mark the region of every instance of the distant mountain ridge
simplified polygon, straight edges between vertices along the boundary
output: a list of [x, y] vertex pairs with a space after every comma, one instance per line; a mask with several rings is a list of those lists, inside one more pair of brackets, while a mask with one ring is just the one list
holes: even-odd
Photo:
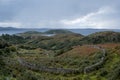
[[[59, 29], [55, 29], [55, 30], [49, 30], [44, 32], [38, 32], [38, 31], [27, 31], [27, 32], [19, 33], [15, 35], [23, 36], [23, 37], [33, 37], [33, 36], [37, 36], [38, 37], [38, 36], [53, 36], [58, 34], [64, 34], [65, 35], [65, 34], [71, 34], [71, 35], [76, 33], [73, 33], [72, 31], [69, 31], [69, 30], [61, 30], [61, 29], [59, 30]], [[77, 34], [77, 33], [76, 34]]]
[[[96, 32], [101, 32], [101, 31], [115, 31], [115, 32], [120, 32], [120, 29], [92, 29], [92, 28], [86, 28], [87, 29], [15, 28], [15, 27], [0, 27], [0, 34], [17, 34], [17, 33], [23, 33], [29, 31], [45, 32], [49, 30], [68, 30], [74, 33], [82, 34], [82, 35], [88, 35]], [[54, 31], [51, 31], [49, 33]], [[48, 33], [48, 32], [47, 32]], [[68, 33], [68, 32], [67, 33]]]
[[19, 28], [7, 27], [0, 27], [0, 31], [3, 30], [14, 30]]
[[49, 30], [43, 33], [50, 34], [70, 34], [74, 32], [68, 30], [62, 29], [52, 29], [54, 30]]

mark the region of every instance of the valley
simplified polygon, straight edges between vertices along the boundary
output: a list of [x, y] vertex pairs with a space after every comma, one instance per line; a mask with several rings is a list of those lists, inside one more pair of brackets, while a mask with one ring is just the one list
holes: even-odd
[[[119, 73], [120, 75], [120, 67], [119, 69], [120, 63], [120, 34], [119, 32], [109, 31], [96, 32], [88, 35], [85, 35], [72, 32], [68, 30], [62, 30], [57, 29], [59, 30], [49, 30], [44, 32], [30, 31], [25, 32], [11, 35], [7, 34], [2, 34], [0, 37], [0, 80], [120, 80]], [[55, 34], [51, 36], [42, 35], [45, 34]]]

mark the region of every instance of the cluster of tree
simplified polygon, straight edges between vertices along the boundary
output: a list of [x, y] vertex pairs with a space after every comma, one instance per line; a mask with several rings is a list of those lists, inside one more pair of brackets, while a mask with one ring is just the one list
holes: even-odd
[[120, 33], [116, 32], [107, 31], [105, 32], [99, 32], [92, 34], [89, 35], [85, 37], [81, 40], [81, 42], [89, 44], [94, 44], [107, 43], [114, 42], [112, 43], [120, 42]]
[[22, 37], [14, 35], [2, 34], [4, 35], [0, 36], [0, 38], [9, 43], [14, 44], [24, 43], [26, 40]]
[[119, 74], [120, 76], [120, 63], [119, 63], [115, 64], [115, 65], [113, 69], [108, 75], [107, 78], [108, 76], [108, 80], [119, 80], [120, 78]]
[[10, 46], [9, 45], [7, 42], [1, 39], [0, 40], [0, 49], [3, 48]]
[[13, 54], [12, 53], [17, 51], [16, 47], [11, 45], [12, 44], [10, 44], [3, 40], [0, 40], [0, 75], [5, 75], [3, 74], [7, 75], [7, 71], [9, 74], [9, 72], [6, 68], [7, 66], [5, 62], [5, 57], [9, 57]]

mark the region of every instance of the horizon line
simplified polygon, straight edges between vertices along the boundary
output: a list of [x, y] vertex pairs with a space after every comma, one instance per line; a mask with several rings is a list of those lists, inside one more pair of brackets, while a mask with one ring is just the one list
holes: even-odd
[[20, 27], [22, 28], [18, 27], [1, 27], [0, 25], [0, 28], [10, 28], [23, 29], [96, 29], [101, 30], [99, 29], [107, 30], [111, 30], [120, 29], [120, 28], [110, 28], [112, 29], [104, 28], [40, 28], [36, 27], [34, 28], [30, 27], [26, 28]]

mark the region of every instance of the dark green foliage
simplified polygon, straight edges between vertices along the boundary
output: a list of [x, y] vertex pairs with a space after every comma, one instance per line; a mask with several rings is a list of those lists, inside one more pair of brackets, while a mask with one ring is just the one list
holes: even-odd
[[24, 41], [26, 40], [22, 37], [14, 35], [3, 34], [1, 37], [2, 39], [9, 43], [14, 44], [18, 44], [26, 42]]
[[25, 72], [24, 71], [23, 76], [19, 77], [19, 79], [17, 80], [38, 80], [39, 76], [38, 79], [36, 75], [35, 77], [35, 74], [29, 72]]
[[43, 33], [50, 34], [70, 34], [74, 32], [72, 32], [67, 30], [59, 29], [53, 29], [55, 30], [50, 30]]
[[[60, 50], [60, 53], [62, 49], [63, 52], [67, 52], [67, 51], [72, 49], [72, 46], [78, 45], [82, 45], [79, 43], [80, 38], [81, 40], [81, 35], [74, 34], [68, 35], [70, 34], [65, 34], [67, 35], [60, 35], [52, 37], [47, 37], [49, 38], [43, 37], [42, 37], [38, 39], [33, 40], [27, 43], [26, 46], [28, 45], [29, 47], [33, 46], [31, 47], [37, 48], [41, 48], [49, 50], [53, 50], [59, 52]], [[70, 36], [72, 35], [72, 37]]]
[[0, 39], [0, 49], [3, 48], [8, 47], [10, 45], [4, 40]]
[[81, 42], [89, 44], [95, 44], [106, 43], [115, 42], [113, 43], [120, 42], [120, 33], [116, 32], [108, 31], [105, 32], [99, 32], [92, 34], [89, 35], [85, 37], [81, 40]]
[[120, 78], [120, 63], [118, 63], [118, 65], [117, 63], [111, 73], [109, 73], [108, 78], [110, 80], [119, 80]]
[[104, 68], [100, 70], [100, 76], [104, 77], [108, 75], [107, 69], [106, 71]]
[[23, 45], [19, 45], [19, 48], [25, 49], [29, 50], [34, 49], [36, 48], [32, 46]]
[[0, 75], [4, 75], [7, 76], [11, 74], [11, 70], [7, 68], [8, 66], [7, 64], [6, 66], [7, 57], [11, 57], [12, 54], [17, 51], [16, 47], [14, 46], [12, 46], [3, 40], [1, 41], [0, 42], [0, 47], [1, 45], [0, 50]]
[[20, 34], [41, 34], [43, 32], [32, 31], [29, 31], [25, 32]]

